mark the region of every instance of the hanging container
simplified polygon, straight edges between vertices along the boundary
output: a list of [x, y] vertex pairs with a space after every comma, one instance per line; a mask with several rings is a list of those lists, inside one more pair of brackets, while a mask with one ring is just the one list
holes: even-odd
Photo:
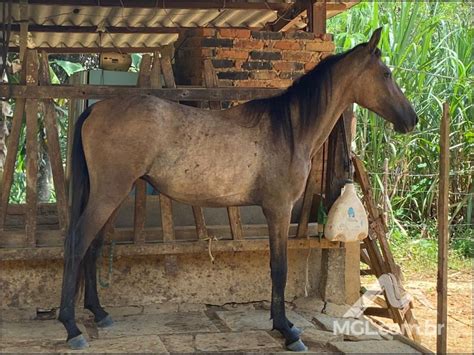
[[368, 221], [365, 209], [357, 195], [352, 181], [348, 180], [342, 190], [341, 195], [335, 202], [328, 213], [327, 222], [324, 230], [324, 234], [327, 239], [332, 241], [351, 242], [363, 240], [368, 236]]

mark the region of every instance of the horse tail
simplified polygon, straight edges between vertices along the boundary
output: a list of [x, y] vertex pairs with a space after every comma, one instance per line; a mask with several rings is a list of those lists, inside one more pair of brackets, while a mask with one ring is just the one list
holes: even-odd
[[[92, 111], [92, 106], [90, 106], [79, 116], [76, 122], [73, 140], [71, 159], [72, 164], [71, 169], [71, 177], [72, 181], [70, 187], [72, 191], [72, 196], [69, 226], [69, 237], [74, 238], [74, 230], [76, 227], [79, 219], [85, 208], [86, 207], [89, 195], [89, 175], [83, 147], [82, 136], [82, 128], [85, 121]], [[70, 243], [73, 245], [76, 243]]]

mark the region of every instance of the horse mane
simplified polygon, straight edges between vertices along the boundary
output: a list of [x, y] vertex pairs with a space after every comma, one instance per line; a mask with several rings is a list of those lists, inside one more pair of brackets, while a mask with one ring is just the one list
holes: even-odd
[[293, 101], [298, 105], [300, 116], [299, 120], [300, 124], [300, 130], [304, 132], [316, 123], [316, 119], [325, 109], [328, 103], [329, 97], [332, 87], [332, 67], [346, 56], [357, 48], [366, 44], [361, 44], [343, 53], [328, 56], [322, 60], [311, 70], [299, 78], [282, 93], [268, 98], [252, 100], [246, 103], [246, 113], [249, 120], [256, 126], [264, 114], [268, 114], [271, 122], [272, 132], [275, 138], [283, 136], [284, 140], [289, 144], [292, 152], [294, 151], [294, 135], [293, 124], [291, 118], [291, 108]]

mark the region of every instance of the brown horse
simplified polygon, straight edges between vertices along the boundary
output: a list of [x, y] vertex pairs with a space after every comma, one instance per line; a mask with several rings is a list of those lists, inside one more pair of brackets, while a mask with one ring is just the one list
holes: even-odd
[[307, 350], [300, 338], [300, 332], [285, 316], [284, 293], [287, 275], [287, 238], [292, 207], [302, 194], [311, 168], [312, 159], [327, 138], [341, 114], [353, 102], [375, 112], [392, 123], [397, 131], [405, 133], [413, 129], [417, 122], [417, 116], [400, 89], [393, 80], [389, 69], [382, 63], [377, 45], [380, 39], [381, 29], [377, 29], [368, 43], [361, 44], [347, 52], [324, 59], [311, 71], [298, 80], [282, 94], [267, 99], [255, 100], [223, 111], [209, 111], [182, 105], [155, 97], [141, 96], [104, 100], [87, 109], [78, 119], [73, 146], [73, 192], [70, 228], [65, 244], [65, 258], [61, 305], [59, 319], [67, 329], [69, 345], [74, 349], [86, 347], [87, 343], [75, 323], [74, 302], [80, 275], [85, 277], [85, 307], [93, 313], [98, 326], [109, 326], [113, 321], [100, 305], [96, 285], [96, 262], [98, 251], [103, 239], [103, 226], [126, 197], [137, 179], [144, 178], [163, 194], [175, 200], [198, 206], [215, 207], [257, 205], [262, 207], [269, 226], [272, 290], [271, 314], [274, 329], [279, 330], [285, 338], [287, 347], [292, 350]]

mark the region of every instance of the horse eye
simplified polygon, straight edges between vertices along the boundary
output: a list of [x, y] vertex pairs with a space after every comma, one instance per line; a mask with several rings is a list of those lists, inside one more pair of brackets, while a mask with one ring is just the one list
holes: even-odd
[[389, 78], [391, 77], [391, 72], [385, 72], [384, 75], [384, 77], [388, 79]]

